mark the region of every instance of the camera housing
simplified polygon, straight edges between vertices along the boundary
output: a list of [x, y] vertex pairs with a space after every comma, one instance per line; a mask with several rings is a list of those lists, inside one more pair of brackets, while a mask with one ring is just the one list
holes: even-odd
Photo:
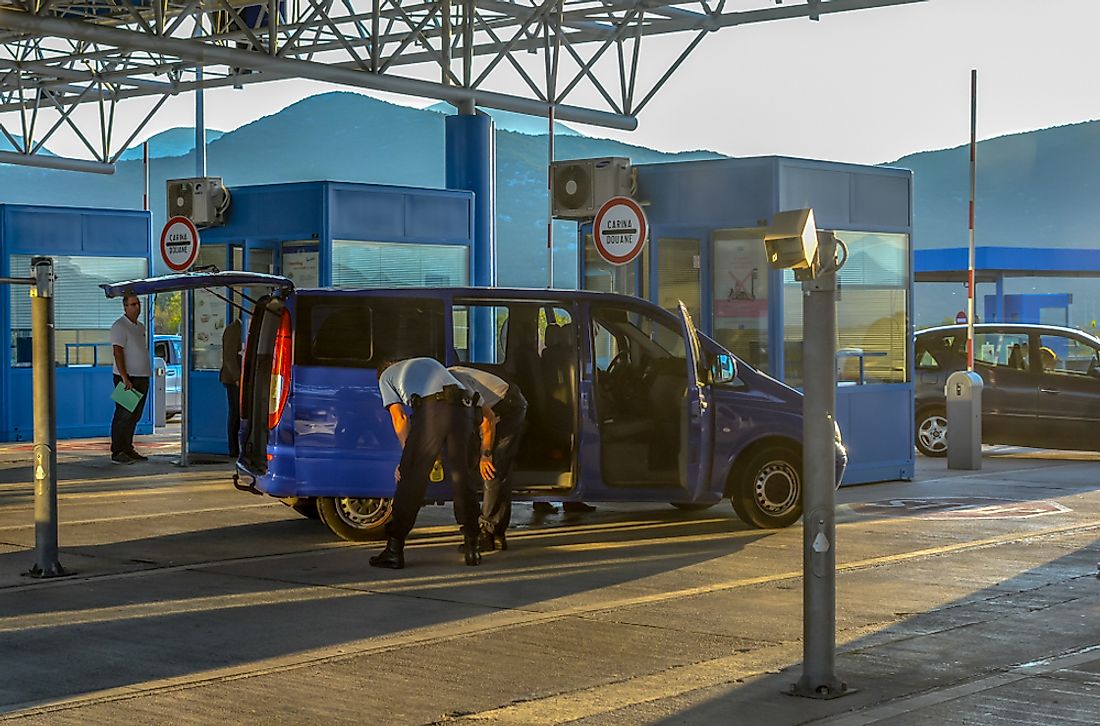
[[765, 231], [764, 240], [767, 255], [770, 266], [778, 269], [813, 270], [818, 248], [817, 232], [812, 208], [779, 212], [775, 215]]

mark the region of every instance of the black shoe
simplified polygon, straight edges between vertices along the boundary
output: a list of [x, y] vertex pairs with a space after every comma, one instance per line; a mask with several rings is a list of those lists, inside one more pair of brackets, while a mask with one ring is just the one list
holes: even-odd
[[465, 564], [469, 566], [475, 566], [480, 565], [482, 559], [479, 548], [479, 537], [467, 537], [464, 541], [464, 554]]
[[558, 512], [557, 508], [550, 502], [541, 501], [537, 501], [532, 504], [533, 511], [536, 513], [548, 514]]
[[130, 449], [127, 453], [130, 457], [136, 461], [148, 461], [148, 457], [145, 456], [133, 449]]
[[403, 569], [405, 565], [403, 553], [404, 542], [398, 539], [392, 537], [388, 539], [386, 547], [378, 554], [370, 558], [369, 565], [376, 567], [394, 569]]
[[136, 460], [130, 456], [129, 452], [120, 452], [118, 453], [112, 454], [111, 459], [113, 463], [127, 465], [135, 463]]
[[493, 551], [495, 548], [495, 539], [493, 533], [487, 530], [481, 530], [478, 539], [478, 547], [481, 552]]
[[501, 533], [493, 535], [495, 549], [499, 549], [500, 551], [504, 551], [508, 549], [507, 541], [505, 533], [501, 532]]
[[580, 501], [575, 502], [563, 502], [563, 510], [568, 513], [583, 513], [595, 511], [596, 507]]

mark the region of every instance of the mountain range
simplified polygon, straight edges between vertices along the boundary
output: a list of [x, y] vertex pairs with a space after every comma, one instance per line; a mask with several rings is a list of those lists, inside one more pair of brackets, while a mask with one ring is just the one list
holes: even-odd
[[[446, 103], [422, 109], [399, 106], [351, 92], [331, 92], [303, 99], [279, 112], [230, 131], [207, 130], [207, 170], [230, 186], [320, 179], [435, 187], [444, 187], [444, 113], [451, 111]], [[1100, 206], [1094, 202], [1100, 189], [1100, 122], [1095, 121], [989, 139], [978, 144], [977, 243], [986, 245], [1095, 247], [1092, 235], [1100, 222]], [[545, 285], [545, 173], [547, 149], [546, 120], [493, 111], [497, 132], [498, 281], [505, 285], [540, 286]], [[886, 164], [914, 170], [914, 244], [919, 248], [966, 246], [967, 240], [968, 147], [914, 153]], [[140, 143], [123, 154], [112, 177], [14, 166], [0, 166], [0, 197], [4, 202], [121, 208], [141, 207], [143, 178]], [[155, 230], [164, 223], [162, 192], [166, 179], [195, 176], [193, 128], [177, 127], [151, 137], [150, 186]], [[703, 150], [670, 154], [612, 140], [589, 137], [561, 123], [556, 125], [555, 156], [560, 159], [626, 155], [636, 164], [719, 158], [723, 155]], [[559, 223], [555, 231], [556, 285], [575, 285], [576, 249], [572, 223]]]

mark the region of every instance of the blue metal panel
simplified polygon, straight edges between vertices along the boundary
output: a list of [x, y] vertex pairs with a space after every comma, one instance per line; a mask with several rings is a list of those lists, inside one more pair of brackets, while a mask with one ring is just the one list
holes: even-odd
[[473, 239], [477, 207], [475, 202], [471, 208], [471, 200], [465, 196], [445, 195], [410, 195], [405, 195], [406, 207], [406, 237], [415, 240], [422, 240], [437, 243], [450, 241], [465, 244]]
[[190, 372], [188, 381], [191, 418], [188, 441], [189, 451], [197, 453], [211, 453], [224, 455], [228, 453], [227, 427], [228, 405], [225, 387], [219, 380], [219, 371], [204, 370]]
[[331, 193], [330, 222], [333, 239], [345, 239], [379, 241], [400, 241], [406, 237], [405, 219], [405, 195], [397, 191], [375, 191], [368, 194], [358, 190], [336, 188]]
[[843, 481], [843, 485], [912, 478], [914, 474], [915, 458], [913, 443], [914, 407], [914, 384], [895, 384], [842, 385], [837, 388], [836, 415], [849, 455], [849, 465]]
[[5, 217], [5, 238], [7, 242], [7, 254], [41, 254], [80, 255], [82, 250], [82, 220], [80, 214], [72, 211], [55, 208], [7, 207]]
[[82, 231], [82, 253], [86, 255], [119, 256], [135, 256], [146, 257], [150, 255], [151, 229], [151, 216], [145, 212], [100, 211], [90, 211], [81, 213]]
[[772, 184], [775, 165], [770, 158], [754, 158], [643, 165], [636, 166], [638, 185], [637, 199], [648, 204], [646, 212], [652, 224], [672, 227], [683, 226], [718, 228], [755, 226], [773, 214]]
[[320, 233], [321, 210], [326, 200], [324, 182], [304, 182], [300, 183], [247, 186], [233, 188], [229, 217], [227, 225], [202, 230], [201, 239], [207, 243], [240, 242], [246, 238], [276, 238], [290, 240], [309, 239]]

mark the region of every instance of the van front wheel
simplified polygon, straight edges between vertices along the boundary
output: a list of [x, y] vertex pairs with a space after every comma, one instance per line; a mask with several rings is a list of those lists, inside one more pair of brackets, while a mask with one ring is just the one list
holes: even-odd
[[735, 485], [730, 497], [735, 512], [742, 521], [753, 527], [767, 529], [781, 528], [789, 526], [798, 520], [802, 513], [802, 498], [803, 492], [801, 467], [797, 456], [789, 450], [781, 447], [768, 447], [754, 454], [742, 471], [743, 476]]
[[386, 523], [393, 517], [392, 498], [317, 497], [316, 502], [321, 521], [335, 534], [345, 540], [359, 542], [382, 539]]

